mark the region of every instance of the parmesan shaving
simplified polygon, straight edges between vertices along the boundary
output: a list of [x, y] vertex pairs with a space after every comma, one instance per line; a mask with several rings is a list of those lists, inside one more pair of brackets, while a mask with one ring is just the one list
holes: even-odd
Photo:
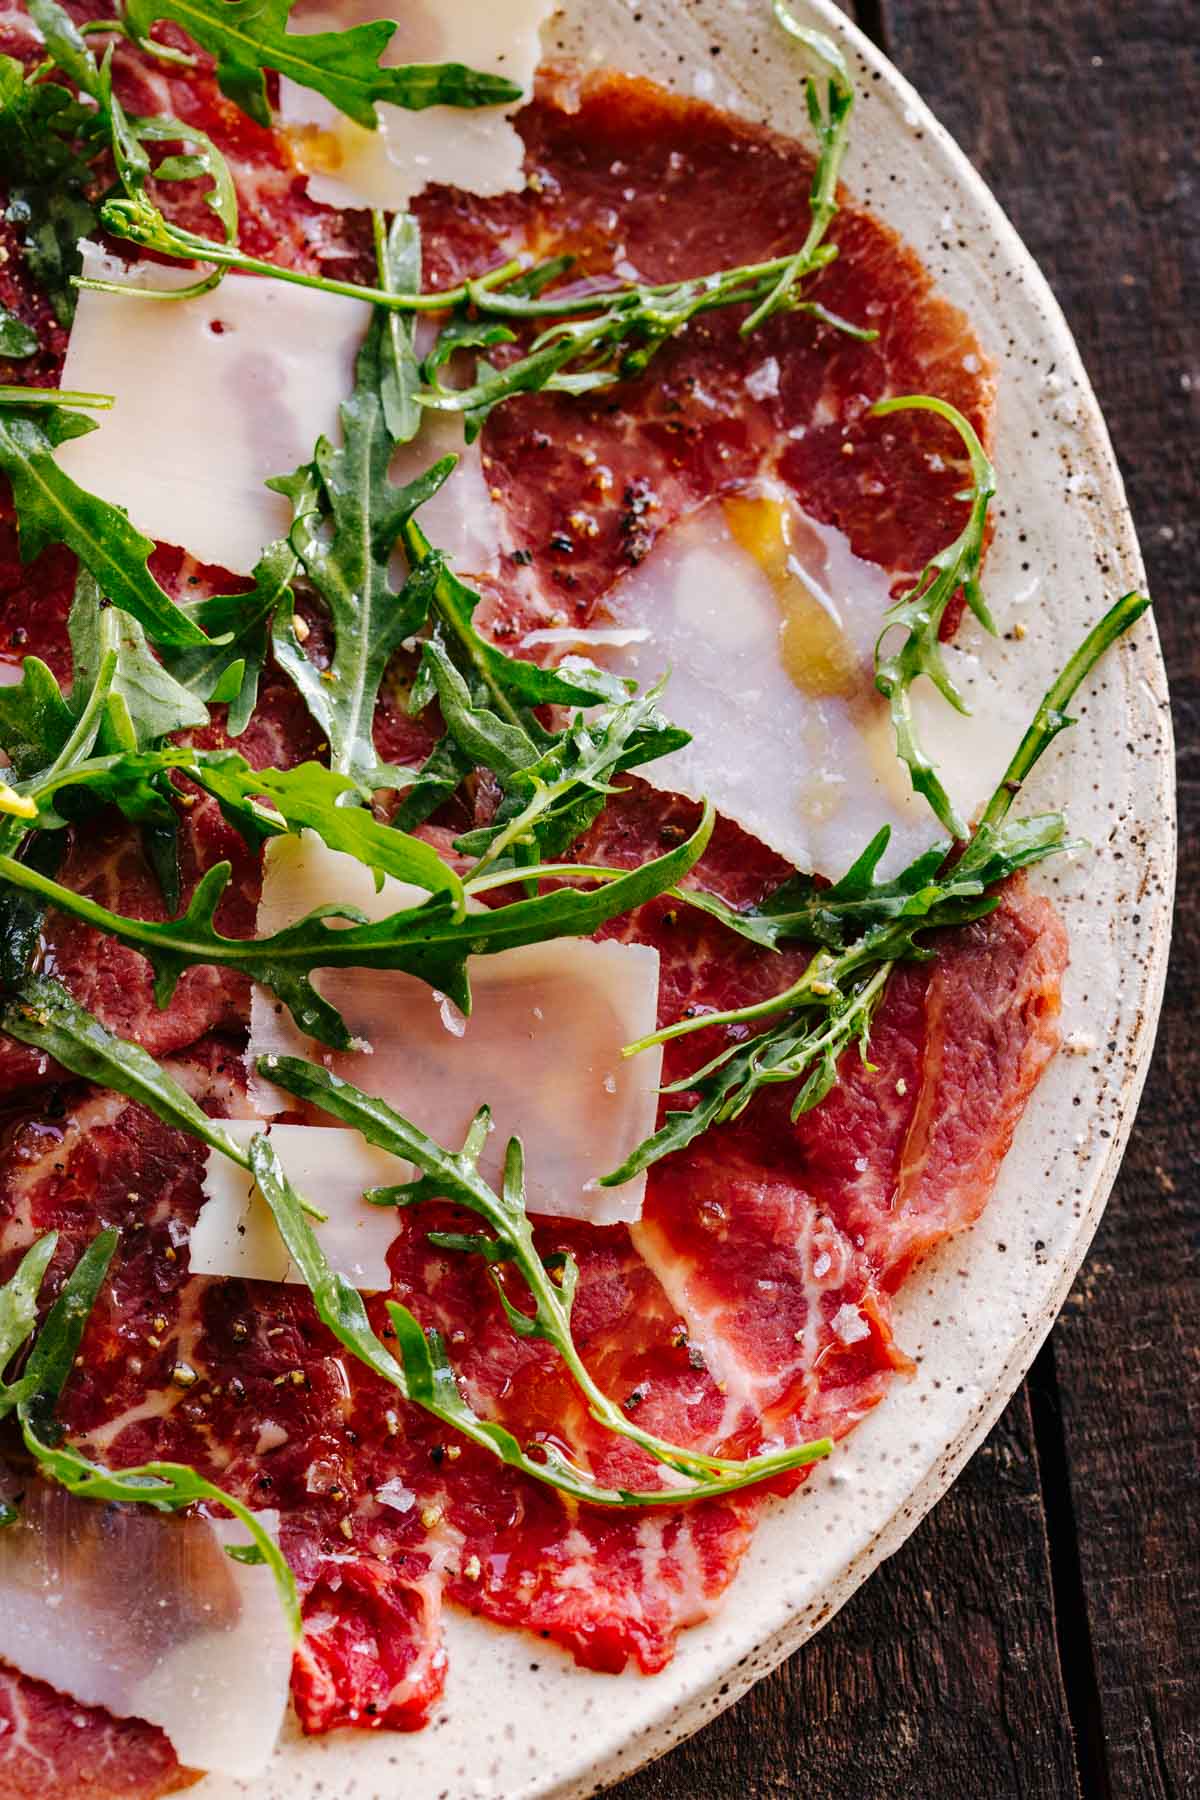
[[[232, 1520], [166, 1516], [146, 1507], [102, 1506], [35, 1479], [27, 1486], [18, 1521], [0, 1532], [0, 1660], [90, 1706], [102, 1706], [118, 1717], [139, 1717], [163, 1729], [182, 1764], [237, 1778], [254, 1777], [267, 1766], [287, 1705], [293, 1646], [269, 1568], [237, 1563], [224, 1554], [224, 1546], [246, 1543], [245, 1527]], [[260, 1513], [260, 1521], [277, 1535], [277, 1514]]]
[[[393, 1212], [366, 1204], [361, 1197], [367, 1188], [398, 1185], [413, 1179], [409, 1165], [367, 1144], [356, 1131], [294, 1124], [275, 1124], [269, 1137], [288, 1179], [304, 1199], [328, 1215], [324, 1222], [314, 1222], [314, 1231], [330, 1266], [362, 1291], [381, 1291], [391, 1286], [386, 1254], [397, 1230]], [[291, 1261], [268, 1208], [249, 1173], [218, 1152], [211, 1151], [206, 1165], [203, 1188], [207, 1197], [191, 1233], [189, 1254], [192, 1273], [265, 1281], [301, 1283], [303, 1278]], [[261, 1120], [224, 1121], [224, 1130], [244, 1144], [264, 1127]]]
[[[261, 1055], [299, 1055], [322, 1061], [334, 1073], [379, 1096], [445, 1146], [461, 1145], [478, 1105], [490, 1104], [496, 1127], [480, 1163], [489, 1180], [499, 1180], [506, 1140], [515, 1133], [525, 1142], [530, 1211], [606, 1224], [640, 1217], [645, 1175], [611, 1191], [593, 1185], [654, 1129], [662, 1057], [659, 1049], [625, 1060], [620, 1048], [656, 1028], [659, 953], [647, 946], [570, 939], [523, 947], [469, 961], [474, 1007], [466, 1020], [423, 982], [400, 973], [358, 969], [320, 971], [314, 983], [371, 1051], [330, 1052], [300, 1034], [287, 1011], [261, 989], [254, 990], [250, 1044], [251, 1068]], [[389, 879], [376, 894], [370, 870], [306, 835], [271, 840], [266, 851], [258, 932], [275, 932], [321, 902], [348, 902], [376, 921], [413, 902], [413, 891]], [[284, 1111], [296, 1103], [253, 1074], [253, 1095], [263, 1111]]]
[[[284, 78], [280, 84], [280, 106], [297, 158], [308, 174], [308, 193], [325, 204], [401, 210], [430, 182], [444, 183], [483, 197], [523, 187], [523, 144], [510, 119], [521, 104], [468, 109], [442, 106], [413, 111], [381, 103], [378, 129], [369, 132], [346, 118], [319, 95]], [[554, 0], [407, 0], [401, 5], [380, 0], [300, 0], [289, 17], [292, 31], [340, 30], [379, 17], [393, 17], [399, 26], [381, 60], [386, 67], [411, 62], [458, 62], [514, 80], [528, 99], [540, 52], [539, 29], [554, 9]]]
[[[151, 538], [184, 548], [199, 560], [238, 574], [250, 574], [263, 548], [290, 529], [290, 504], [263, 484], [309, 460], [318, 436], [337, 437], [339, 404], [352, 389], [354, 359], [370, 318], [367, 305], [294, 285], [231, 274], [216, 289], [178, 304], [81, 290], [62, 377], [64, 386], [114, 394], [115, 404], [96, 431], [61, 445], [57, 461], [79, 485], [127, 511], [134, 525]], [[144, 263], [131, 267], [84, 242], [83, 274], [162, 290], [189, 284], [196, 271]]]
[[[886, 703], [874, 688], [873, 651], [890, 598], [887, 572], [854, 556], [841, 532], [808, 519], [786, 498], [769, 493], [710, 503], [674, 527], [605, 598], [606, 622], [629, 641], [592, 639], [595, 660], [645, 687], [670, 670], [663, 706], [669, 718], [692, 733], [690, 745], [638, 771], [653, 787], [708, 799], [726, 816], [800, 868], [838, 877], [864, 846], [864, 822], [891, 825], [893, 837], [880, 869], [893, 873], [936, 839], [939, 827], [898, 759]], [[945, 657], [974, 714], [965, 720], [922, 681], [912, 696], [919, 732], [966, 817], [982, 803], [1001, 775], [1020, 725], [1013, 703], [976, 657], [947, 647]]]

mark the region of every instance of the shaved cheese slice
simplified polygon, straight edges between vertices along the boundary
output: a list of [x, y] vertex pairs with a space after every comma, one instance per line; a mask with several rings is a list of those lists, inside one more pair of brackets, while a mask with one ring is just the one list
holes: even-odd
[[[182, 1764], [240, 1778], [258, 1775], [269, 1759], [285, 1715], [294, 1645], [268, 1568], [233, 1562], [223, 1547], [247, 1543], [245, 1528], [233, 1520], [165, 1516], [148, 1508], [106, 1506], [72, 1496], [59, 1486], [36, 1480], [29, 1483], [17, 1522], [0, 1531], [0, 1660], [88, 1705], [104, 1707], [117, 1716], [142, 1718], [164, 1730]], [[274, 1534], [279, 1530], [276, 1513], [260, 1513], [260, 1521]]]
[[[459, 1146], [479, 1105], [489, 1104], [497, 1128], [480, 1162], [490, 1181], [499, 1179], [507, 1137], [519, 1134], [526, 1149], [529, 1211], [607, 1224], [639, 1218], [646, 1176], [611, 1191], [593, 1185], [655, 1128], [661, 1050], [623, 1060], [621, 1046], [655, 1029], [659, 954], [648, 946], [563, 939], [470, 960], [474, 1005], [469, 1019], [419, 980], [399, 973], [352, 969], [319, 971], [314, 983], [370, 1049], [335, 1054], [305, 1038], [272, 995], [254, 990], [249, 1056], [303, 1054], [385, 1100], [444, 1146]], [[377, 895], [368, 869], [306, 835], [272, 840], [267, 846], [258, 931], [275, 932], [324, 901], [350, 902], [374, 920], [413, 902], [414, 891], [388, 880]], [[264, 1111], [294, 1108], [295, 1102], [257, 1077], [252, 1092]]]
[[[63, 372], [63, 385], [114, 394], [116, 403], [97, 431], [61, 446], [57, 460], [74, 481], [124, 510], [147, 536], [184, 548], [200, 560], [240, 574], [250, 573], [263, 548], [290, 528], [290, 504], [263, 484], [309, 460], [319, 435], [337, 437], [339, 404], [352, 389], [354, 360], [369, 319], [368, 306], [294, 285], [233, 275], [210, 293], [177, 304], [81, 290]], [[166, 289], [194, 280], [194, 271], [141, 264], [132, 270], [88, 243], [83, 245], [84, 274]]]
[[[298, 159], [309, 176], [309, 194], [326, 204], [401, 210], [431, 181], [449, 185], [486, 197], [523, 187], [523, 144], [510, 119], [519, 105], [470, 109], [442, 106], [415, 111], [381, 103], [378, 130], [368, 131], [347, 119], [319, 95], [284, 78], [280, 84], [280, 108]], [[383, 17], [396, 19], [398, 28], [382, 58], [383, 64], [458, 62], [514, 80], [528, 99], [540, 53], [539, 28], [554, 9], [555, 0], [364, 0], [299, 0], [289, 18], [290, 29], [303, 32], [336, 30]]]
[[[386, 1256], [396, 1230], [393, 1212], [364, 1203], [361, 1195], [369, 1188], [402, 1184], [414, 1178], [411, 1166], [367, 1144], [358, 1133], [349, 1130], [276, 1123], [269, 1137], [287, 1177], [301, 1196], [329, 1216], [312, 1226], [331, 1267], [362, 1291], [383, 1291], [391, 1285]], [[297, 1284], [304, 1279], [289, 1258], [270, 1211], [248, 1173], [214, 1150], [205, 1165], [204, 1190], [208, 1197], [192, 1230], [188, 1249], [192, 1273]], [[260, 1120], [225, 1120], [226, 1131], [244, 1144], [264, 1127]]]
[[[711, 800], [723, 814], [801, 868], [836, 877], [845, 871], [882, 823], [893, 829], [882, 870], [895, 872], [942, 834], [925, 801], [913, 794], [906, 768], [898, 761], [886, 703], [873, 686], [873, 651], [890, 597], [886, 572], [857, 558], [840, 532], [809, 519], [779, 495], [760, 493], [708, 503], [664, 535], [646, 560], [606, 595], [605, 624], [628, 635], [626, 642], [581, 633], [575, 642], [606, 667], [645, 686], [670, 670], [663, 710], [693, 735], [690, 745], [638, 772], [658, 789]], [[964, 720], [923, 681], [912, 696], [919, 729], [953, 796], [969, 818], [999, 780], [1021, 726], [1013, 704], [975, 658], [947, 649], [947, 660], [975, 715]]]

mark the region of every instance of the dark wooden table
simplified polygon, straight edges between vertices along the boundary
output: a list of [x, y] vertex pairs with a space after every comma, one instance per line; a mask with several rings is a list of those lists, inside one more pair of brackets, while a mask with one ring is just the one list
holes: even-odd
[[1103, 1225], [1061, 1318], [1009, 1410], [946, 1499], [820, 1635], [708, 1730], [615, 1791], [626, 1800], [1038, 1800], [1179, 1800], [1200, 1795], [1200, 1030], [1200, 593], [1200, 154], [1200, 5], [1183, 0], [857, 0], [857, 21], [916, 84], [994, 189], [1063, 302], [1108, 420], [1144, 548], [1171, 680], [1179, 751], [1181, 858], [1174, 954], [1156, 1056], [1126, 1159]]

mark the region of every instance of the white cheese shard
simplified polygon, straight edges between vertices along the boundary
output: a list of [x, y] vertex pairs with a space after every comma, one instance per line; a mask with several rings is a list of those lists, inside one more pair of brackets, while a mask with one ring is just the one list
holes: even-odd
[[555, 0], [364, 0], [299, 0], [289, 17], [290, 30], [311, 32], [342, 29], [382, 17], [394, 18], [399, 26], [381, 60], [383, 64], [461, 62], [481, 71], [505, 76], [521, 87], [523, 100], [500, 106], [473, 109], [441, 106], [412, 111], [386, 103], [378, 106], [379, 128], [370, 132], [346, 118], [319, 95], [284, 78], [280, 84], [280, 109], [298, 160], [309, 176], [308, 192], [324, 204], [402, 210], [430, 181], [452, 185], [479, 196], [492, 196], [523, 187], [523, 144], [510, 119], [529, 94], [540, 55], [539, 29], [553, 11]]
[[[770, 491], [709, 502], [664, 534], [643, 563], [608, 592], [598, 625], [630, 634], [627, 642], [598, 642], [596, 633], [579, 633], [578, 646], [609, 669], [646, 687], [670, 670], [662, 709], [693, 735], [690, 745], [637, 771], [658, 789], [711, 799], [720, 812], [800, 868], [835, 877], [845, 872], [880, 825], [890, 824], [893, 836], [881, 870], [894, 873], [942, 834], [925, 800], [913, 794], [907, 770], [898, 759], [886, 702], [873, 686], [873, 651], [890, 598], [886, 572], [855, 557], [842, 533], [809, 519], [789, 500]], [[970, 719], [957, 714], [923, 679], [912, 693], [917, 726], [953, 797], [969, 818], [999, 780], [1022, 726], [1011, 702], [974, 657], [946, 647], [946, 661], [973, 710]]]
[[[235, 1520], [167, 1516], [145, 1507], [112, 1507], [72, 1496], [53, 1483], [30, 1481], [16, 1522], [0, 1531], [0, 1660], [87, 1705], [104, 1707], [118, 1717], [139, 1717], [163, 1729], [182, 1764], [234, 1778], [252, 1778], [269, 1762], [285, 1714], [294, 1648], [269, 1568], [235, 1563], [223, 1548], [248, 1542], [246, 1529]], [[259, 1519], [274, 1535], [279, 1528], [276, 1513], [259, 1513]]]
[[[181, 547], [202, 561], [245, 576], [267, 544], [289, 531], [290, 504], [263, 484], [310, 459], [318, 436], [339, 437], [339, 405], [352, 390], [354, 359], [370, 319], [363, 303], [281, 282], [230, 274], [214, 291], [178, 303], [81, 290], [63, 372], [63, 386], [115, 395], [113, 411], [100, 414], [99, 430], [61, 446], [57, 461], [79, 485], [127, 511], [134, 524], [153, 539]], [[194, 281], [194, 271], [143, 263], [131, 269], [87, 242], [82, 246], [84, 274], [163, 289]]]
[[[361, 1197], [368, 1188], [403, 1184], [414, 1177], [409, 1165], [367, 1144], [358, 1133], [349, 1130], [293, 1124], [275, 1124], [269, 1137], [287, 1177], [303, 1198], [328, 1215], [324, 1222], [313, 1221], [313, 1230], [331, 1267], [362, 1291], [384, 1291], [391, 1285], [386, 1254], [397, 1232], [394, 1212], [365, 1203]], [[189, 1236], [189, 1260], [192, 1273], [254, 1280], [300, 1283], [303, 1279], [289, 1257], [269, 1209], [248, 1173], [217, 1151], [211, 1151], [206, 1164], [203, 1189], [208, 1197]], [[264, 1127], [260, 1120], [242, 1119], [223, 1122], [228, 1133], [245, 1144]]]
[[[380, 1097], [442, 1144], [458, 1148], [480, 1103], [491, 1105], [495, 1129], [480, 1164], [490, 1181], [499, 1179], [506, 1140], [516, 1134], [525, 1142], [529, 1211], [608, 1224], [640, 1217], [645, 1175], [615, 1189], [597, 1188], [594, 1180], [618, 1165], [655, 1128], [661, 1049], [623, 1060], [620, 1048], [656, 1028], [659, 953], [649, 946], [567, 939], [470, 959], [469, 971], [475, 1004], [468, 1020], [424, 983], [405, 974], [359, 969], [319, 971], [314, 983], [370, 1051], [331, 1052], [303, 1036], [279, 1002], [260, 988], [254, 992], [249, 1054], [251, 1065], [261, 1055], [304, 1055]], [[258, 933], [274, 932], [323, 902], [349, 902], [376, 921], [426, 896], [389, 879], [377, 894], [369, 869], [306, 835], [273, 839], [267, 846]], [[259, 1079], [251, 1090], [263, 1111], [294, 1108], [295, 1102]]]

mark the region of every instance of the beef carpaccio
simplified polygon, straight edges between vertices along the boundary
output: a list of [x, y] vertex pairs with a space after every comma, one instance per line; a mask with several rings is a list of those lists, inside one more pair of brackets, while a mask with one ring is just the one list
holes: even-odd
[[[67, 1271], [101, 1224], [121, 1227], [120, 1247], [59, 1410], [68, 1435], [117, 1468], [155, 1458], [190, 1463], [252, 1506], [275, 1508], [305, 1614], [291, 1691], [303, 1730], [420, 1728], [444, 1688], [446, 1604], [552, 1639], [594, 1670], [662, 1669], [681, 1630], [709, 1616], [734, 1577], [763, 1499], [759, 1492], [632, 1514], [572, 1504], [447, 1432], [348, 1357], [320, 1323], [305, 1289], [191, 1275], [186, 1244], [202, 1200], [203, 1149], [132, 1102], [73, 1080], [41, 1053], [1, 1041], [0, 1276], [49, 1228], [61, 1233], [51, 1277]], [[740, 1117], [651, 1168], [641, 1221], [630, 1227], [541, 1220], [539, 1248], [573, 1253], [581, 1272], [573, 1322], [581, 1352], [603, 1388], [661, 1437], [733, 1456], [850, 1430], [911, 1367], [891, 1325], [892, 1299], [919, 1257], [977, 1217], [1055, 1039], [1066, 936], [1052, 909], [1015, 881], [993, 915], [943, 938], [935, 960], [898, 967], [872, 1026], [870, 1063], [848, 1052], [837, 1088], [795, 1121], [787, 1088], [766, 1088]], [[848, 199], [831, 232], [840, 253], [809, 290], [829, 310], [879, 332], [864, 344], [801, 312], [777, 316], [748, 341], [729, 312], [701, 317], [638, 378], [592, 398], [528, 394], [497, 410], [482, 432], [482, 462], [504, 552], [487, 585], [487, 628], [504, 645], [546, 621], [586, 628], [606, 594], [678, 519], [769, 474], [900, 591], [963, 523], [964, 464], [952, 431], [931, 414], [867, 417], [880, 397], [922, 391], [953, 402], [987, 439], [994, 384], [983, 348], [893, 234]], [[800, 145], [627, 77], [553, 69], [519, 117], [530, 177], [525, 191], [489, 201], [433, 185], [417, 201], [431, 281], [445, 286], [519, 248], [572, 253], [588, 278], [663, 281], [778, 255], [805, 235], [812, 156]], [[400, 1213], [389, 1259], [394, 1297], [442, 1334], [474, 1408], [528, 1441], [552, 1437], [612, 1486], [654, 1486], [657, 1465], [593, 1423], [549, 1345], [513, 1335], [483, 1260], [432, 1247], [429, 1233], [471, 1229], [470, 1217], [440, 1202]], [[215, 968], [190, 970], [163, 1011], [142, 956], [53, 911], [44, 926], [44, 962], [108, 1027], [150, 1048], [214, 1116], [251, 1116], [245, 1064], [249, 983]], [[250, 123], [218, 90], [207, 68], [165, 70], [124, 47], [116, 53], [117, 88], [136, 111], [165, 110], [203, 126], [228, 156], [239, 187], [243, 246], [277, 263], [369, 278], [367, 217], [311, 201], [286, 139]], [[190, 1782], [160, 1732], [70, 1702], [0, 1668], [0, 1796], [53, 1791], [152, 1797]], [[808, 952], [771, 954], [663, 897], [604, 930], [658, 948], [660, 1023], [750, 1003], [794, 980]], [[57, 547], [22, 565], [13, 522], [0, 523], [0, 658], [36, 653], [65, 678], [73, 558]], [[61, 879], [129, 914], [168, 916], [137, 836], [116, 817], [71, 833]], [[574, 854], [629, 867], [688, 835], [699, 809], [630, 777]], [[235, 863], [223, 929], [250, 936], [261, 876], [254, 856], [209, 800], [189, 809], [182, 846], [185, 888], [222, 856]], [[257, 713], [237, 747], [257, 766], [286, 767], [317, 751], [319, 736], [283, 674], [268, 667]], [[695, 878], [736, 907], [760, 901], [790, 870], [730, 820], [720, 820]], [[66, 337], [41, 300], [8, 227], [0, 300], [39, 326], [43, 350], [21, 379], [56, 380]], [[395, 699], [380, 702], [374, 733], [381, 757], [419, 761], [428, 736]], [[221, 591], [237, 581], [162, 545], [153, 566], [169, 591]], [[716, 1031], [668, 1045], [664, 1079], [683, 1077], [722, 1047]], [[37, 36], [19, 12], [5, 20], [0, 46], [31, 59]], [[423, 829], [444, 847], [463, 820], [448, 816]], [[367, 1307], [379, 1335], [392, 1335], [380, 1294]], [[747, 379], [770, 357], [777, 380]]]

